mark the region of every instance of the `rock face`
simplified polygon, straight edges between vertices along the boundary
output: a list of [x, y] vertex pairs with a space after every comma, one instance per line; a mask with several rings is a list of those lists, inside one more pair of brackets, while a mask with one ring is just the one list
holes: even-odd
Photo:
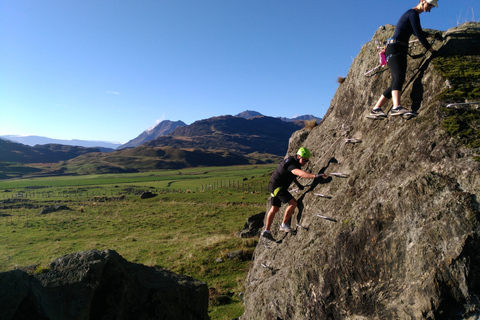
[[116, 252], [111, 250], [99, 251], [94, 250], [66, 255], [53, 261], [48, 268], [29, 271], [15, 270], [0, 274], [0, 304], [2, 308], [0, 319], [4, 320], [17, 319], [35, 319], [42, 320], [67, 319], [208, 319], [208, 289], [206, 284], [185, 276], [180, 276], [167, 271], [128, 262]]
[[[479, 139], [478, 111], [451, 110], [444, 107], [451, 102], [480, 101], [480, 75], [468, 76], [469, 72], [478, 73], [477, 66], [470, 70], [453, 70], [452, 77], [461, 74], [466, 80], [454, 82], [441, 62], [460, 54], [462, 60], [473, 66], [480, 64], [480, 23], [473, 23], [443, 32], [444, 41], [435, 41], [434, 48], [440, 51], [438, 56], [410, 60], [401, 104], [419, 111], [418, 117], [409, 120], [392, 117], [382, 121], [365, 118], [390, 81], [390, 73], [379, 68], [365, 77], [364, 73], [379, 64], [375, 40], [383, 41], [392, 35], [394, 26], [386, 26], [379, 29], [356, 57], [344, 82], [340, 85], [322, 122], [310, 131], [303, 129], [294, 133], [289, 142], [289, 154], [293, 154], [301, 145], [309, 148], [313, 155], [305, 170], [316, 173], [323, 171], [332, 177], [331, 181], [312, 185], [296, 195], [299, 205], [292, 219], [293, 233], [286, 235], [278, 229], [285, 207], [276, 214], [272, 232], [277, 241], [265, 244], [261, 239], [255, 251], [253, 265], [246, 280], [244, 320], [263, 319], [478, 319], [480, 315], [480, 178], [479, 145], [470, 143]], [[465, 139], [444, 123], [450, 118], [467, 116], [475, 120], [469, 123], [475, 133]], [[359, 143], [347, 143], [344, 139], [360, 139]], [[449, 94], [454, 84], [460, 94]], [[414, 49], [412, 55], [423, 52], [422, 48]], [[347, 177], [336, 176], [331, 173], [345, 173]], [[311, 184], [311, 180], [302, 180], [303, 185]], [[314, 193], [332, 196], [327, 199]], [[335, 220], [321, 219], [318, 214]], [[297, 223], [309, 229], [298, 228]]]

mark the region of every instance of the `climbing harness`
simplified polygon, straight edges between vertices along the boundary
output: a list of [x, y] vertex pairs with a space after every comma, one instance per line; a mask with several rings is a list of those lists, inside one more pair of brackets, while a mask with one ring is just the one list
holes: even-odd
[[[379, 56], [380, 64], [372, 69], [368, 71], [364, 74], [366, 76], [374, 71], [379, 68], [385, 66], [388, 62], [389, 59], [396, 55], [398, 55], [398, 53], [391, 54], [387, 56], [385, 56], [385, 51], [387, 46], [393, 44], [398, 44], [408, 48], [414, 47], [415, 45], [413, 46], [409, 46], [410, 43], [413, 43], [419, 41], [418, 39], [409, 41], [409, 43], [402, 42], [392, 38], [388, 38], [384, 43], [383, 48], [380, 44], [380, 40], [375, 40]], [[425, 55], [427, 51], [422, 54], [414, 55], [409, 54], [411, 53], [407, 53], [411, 58], [416, 59], [423, 57]], [[432, 46], [436, 39], [437, 38], [434, 38], [433, 42], [431, 44]]]
[[403, 42], [393, 38], [389, 38], [385, 43], [385, 45], [395, 44], [399, 44], [403, 46], [408, 47], [408, 43]]

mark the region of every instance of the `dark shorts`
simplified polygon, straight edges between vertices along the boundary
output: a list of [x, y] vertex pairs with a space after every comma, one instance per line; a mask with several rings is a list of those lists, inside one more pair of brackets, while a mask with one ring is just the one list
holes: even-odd
[[282, 203], [288, 203], [294, 197], [288, 192], [287, 188], [282, 188], [277, 194], [277, 196], [273, 197], [271, 197], [271, 203], [273, 206], [280, 207]]

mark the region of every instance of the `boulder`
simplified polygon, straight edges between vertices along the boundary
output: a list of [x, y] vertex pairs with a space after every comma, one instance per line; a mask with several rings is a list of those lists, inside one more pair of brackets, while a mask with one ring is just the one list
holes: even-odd
[[147, 199], [152, 198], [158, 195], [156, 195], [156, 194], [150, 191], [147, 191], [143, 192], [140, 196], [141, 199]]
[[[370, 42], [364, 45], [354, 60], [345, 80], [339, 87], [326, 114], [319, 125], [310, 130], [303, 129], [293, 134], [289, 143], [288, 154], [294, 154], [299, 147], [307, 147], [312, 153], [309, 164], [304, 169], [313, 173], [323, 172], [333, 178], [328, 183], [314, 184], [295, 195], [299, 204], [292, 218], [292, 228], [297, 231], [287, 235], [278, 229], [285, 206], [275, 216], [272, 233], [278, 242], [260, 241], [255, 250], [253, 263], [245, 282], [245, 311], [241, 319], [356, 319], [480, 319], [480, 135], [478, 110], [459, 110], [446, 108], [452, 102], [480, 101], [480, 23], [469, 23], [442, 33], [444, 40], [435, 41], [433, 46], [439, 53], [434, 56], [426, 55], [417, 60], [409, 57], [407, 75], [402, 96], [402, 106], [418, 111], [418, 116], [410, 119], [389, 116], [386, 120], [365, 119], [391, 80], [390, 73], [385, 67], [366, 75], [364, 74], [379, 64], [375, 40], [384, 41], [393, 34], [394, 26], [380, 27]], [[410, 50], [412, 55], [421, 54], [426, 50], [417, 45]], [[360, 143], [348, 143], [347, 139], [355, 139]], [[315, 194], [326, 194], [332, 198], [319, 197]], [[386, 113], [392, 108], [389, 104], [383, 109]], [[297, 223], [309, 229], [296, 228]], [[312, 182], [299, 180], [305, 185]]]
[[206, 284], [192, 278], [175, 274], [161, 269], [128, 262], [116, 252], [111, 250], [98, 251], [94, 250], [65, 255], [53, 261], [49, 266], [28, 268], [0, 273], [0, 304], [2, 308], [0, 320], [27, 319], [51, 320], [58, 319], [85, 320], [90, 319], [133, 319], [137, 320], [150, 319], [208, 319], [208, 289]]

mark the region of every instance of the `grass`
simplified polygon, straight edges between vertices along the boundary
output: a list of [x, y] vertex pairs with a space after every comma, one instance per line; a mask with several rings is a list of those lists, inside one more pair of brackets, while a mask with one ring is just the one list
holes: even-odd
[[[3, 201], [0, 217], [0, 271], [7, 271], [19, 267], [35, 265], [38, 272], [43, 272], [51, 261], [63, 255], [74, 252], [95, 249], [113, 249], [129, 261], [150, 266], [158, 266], [180, 274], [185, 274], [206, 282], [214, 293], [209, 310], [211, 319], [231, 319], [243, 314], [243, 305], [239, 297], [257, 240], [237, 238], [236, 233], [241, 230], [248, 217], [265, 210], [269, 174], [275, 165], [208, 168], [208, 172], [195, 169], [129, 174], [42, 178], [23, 180], [0, 180], [0, 197]], [[40, 215], [41, 207], [56, 205], [67, 205], [67, 209]], [[153, 190], [158, 196], [148, 199], [140, 199], [137, 190]], [[229, 259], [231, 252], [239, 252], [238, 258]], [[228, 297], [226, 301], [214, 297]], [[258, 192], [259, 186], [263, 186], [263, 192]], [[177, 190], [172, 192], [172, 185]]]

